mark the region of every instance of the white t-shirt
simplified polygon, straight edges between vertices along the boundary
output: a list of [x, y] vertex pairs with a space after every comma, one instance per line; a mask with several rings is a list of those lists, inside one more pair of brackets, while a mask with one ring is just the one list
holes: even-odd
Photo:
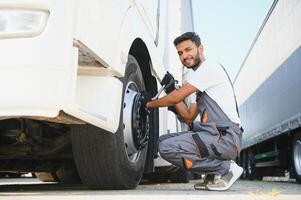
[[205, 91], [209, 97], [213, 99], [220, 107], [229, 118], [232, 122], [240, 124], [240, 120], [237, 113], [233, 90], [230, 82], [226, 73], [220, 64], [215, 62], [205, 60], [189, 78], [187, 82], [194, 86], [201, 92]]

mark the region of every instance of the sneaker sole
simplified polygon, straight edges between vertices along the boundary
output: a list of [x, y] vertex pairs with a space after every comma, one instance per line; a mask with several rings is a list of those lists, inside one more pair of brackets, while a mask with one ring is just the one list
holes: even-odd
[[206, 186], [202, 186], [204, 187], [194, 187], [195, 190], [207, 190]]
[[224, 191], [229, 189], [242, 174], [243, 173], [243, 169], [244, 168], [240, 167], [238, 168], [238, 172], [236, 176], [234, 176], [232, 180], [228, 183], [226, 187], [222, 188], [214, 188], [206, 187], [207, 190], [216, 191]]

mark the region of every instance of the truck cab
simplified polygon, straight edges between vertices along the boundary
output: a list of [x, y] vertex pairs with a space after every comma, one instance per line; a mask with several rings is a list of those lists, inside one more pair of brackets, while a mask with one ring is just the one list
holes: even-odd
[[90, 188], [101, 189], [125, 189], [136, 188], [144, 172], [152, 172], [154, 168], [154, 159], [157, 155], [157, 140], [160, 133], [167, 133], [168, 121], [167, 109], [156, 109], [148, 111], [141, 105], [141, 91], [147, 91], [152, 97], [157, 94], [161, 79], [168, 69], [181, 78], [180, 72], [174, 69], [181, 68], [180, 63], [170, 63], [177, 57], [176, 52], [172, 50], [172, 40], [188, 28], [181, 28], [181, 21], [185, 15], [191, 16], [191, 2], [173, 1], [173, 3], [161, 1], [131, 0], [127, 1], [115, 0], [110, 1], [100, 0], [0, 0], [0, 51], [2, 58], [0, 62], [0, 90], [3, 94], [0, 103], [0, 171], [36, 172], [44, 181], [49, 179], [64, 182], [71, 180], [80, 180]]

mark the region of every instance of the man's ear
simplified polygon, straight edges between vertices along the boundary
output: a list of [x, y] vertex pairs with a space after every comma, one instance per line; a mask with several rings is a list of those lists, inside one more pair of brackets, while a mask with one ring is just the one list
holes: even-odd
[[201, 43], [198, 47], [199, 52], [202, 54], [203, 54], [204, 48], [204, 47]]
[[198, 47], [199, 56], [202, 57], [204, 57], [204, 46], [200, 44]]

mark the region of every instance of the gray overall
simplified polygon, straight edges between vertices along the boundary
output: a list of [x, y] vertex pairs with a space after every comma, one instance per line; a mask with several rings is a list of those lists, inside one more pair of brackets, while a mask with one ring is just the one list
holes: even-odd
[[[242, 132], [237, 124], [233, 123], [218, 105], [218, 104], [207, 95], [206, 92], [202, 92], [198, 97], [197, 102], [201, 117], [201, 121], [195, 122], [193, 125], [193, 130], [184, 132], [174, 133], [163, 135], [159, 138], [159, 150], [160, 154], [164, 159], [177, 166], [184, 166], [185, 168], [199, 173], [224, 175], [229, 171], [230, 161], [234, 159], [239, 155], [241, 143]], [[192, 164], [188, 169], [185, 164], [184, 160], [188, 160]]]

